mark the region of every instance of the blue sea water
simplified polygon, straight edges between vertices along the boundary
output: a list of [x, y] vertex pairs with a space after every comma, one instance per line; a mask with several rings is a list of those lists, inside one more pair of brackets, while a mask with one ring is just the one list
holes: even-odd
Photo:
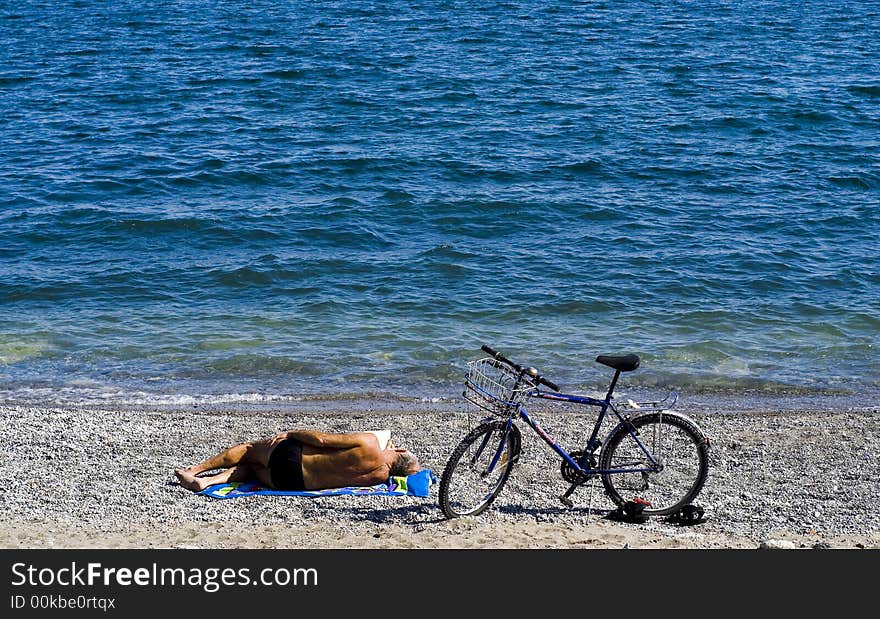
[[595, 388], [609, 377], [593, 360], [598, 353], [638, 353], [643, 367], [625, 378], [628, 385], [696, 393], [843, 393], [872, 396], [880, 392], [880, 71], [880, 3], [869, 1], [409, 1], [85, 1], [0, 3], [0, 402], [272, 402], [374, 392], [431, 398], [457, 395], [463, 366], [485, 342], [540, 370], [567, 389]]

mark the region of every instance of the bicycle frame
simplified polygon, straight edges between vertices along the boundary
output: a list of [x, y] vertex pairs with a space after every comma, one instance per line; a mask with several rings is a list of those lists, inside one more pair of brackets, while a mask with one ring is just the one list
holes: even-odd
[[[527, 397], [572, 403], [600, 408], [594, 426], [580, 462], [576, 461], [559, 443], [545, 432], [536, 419], [532, 418], [523, 406], [519, 405], [515, 413], [509, 417], [498, 448], [486, 472], [493, 472], [501, 453], [508, 433], [516, 418], [520, 418], [552, 449], [577, 472], [585, 475], [631, 473], [638, 472], [644, 473], [655, 472], [659, 465], [645, 445], [640, 441], [636, 432], [631, 427], [628, 432], [650, 462], [650, 466], [637, 468], [619, 468], [609, 469], [593, 468], [589, 466], [589, 457], [598, 445], [597, 441], [602, 422], [611, 410], [620, 422], [611, 430], [610, 435], [622, 425], [627, 424], [628, 420], [618, 411], [612, 402], [612, 394], [620, 374], [617, 370], [604, 399], [600, 399], [557, 392], [546, 392], [534, 389], [526, 393]], [[478, 454], [482, 452], [488, 439], [488, 434], [482, 446], [477, 450]]]

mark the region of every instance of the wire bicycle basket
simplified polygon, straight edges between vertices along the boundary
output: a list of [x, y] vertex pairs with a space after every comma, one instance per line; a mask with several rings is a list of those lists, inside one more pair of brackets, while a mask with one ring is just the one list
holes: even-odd
[[520, 373], [509, 366], [493, 358], [483, 358], [467, 363], [468, 369], [466, 376], [463, 397], [474, 405], [495, 415], [502, 416], [507, 416], [513, 411], [517, 409], [527, 393], [532, 387], [527, 381], [523, 380]]

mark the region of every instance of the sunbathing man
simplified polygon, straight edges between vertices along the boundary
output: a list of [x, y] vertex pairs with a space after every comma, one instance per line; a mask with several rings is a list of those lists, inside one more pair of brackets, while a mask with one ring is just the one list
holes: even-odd
[[[236, 445], [203, 462], [174, 472], [182, 486], [193, 491], [200, 491], [213, 484], [248, 480], [254, 478], [267, 487], [279, 490], [314, 490], [352, 486], [369, 486], [386, 482], [390, 476], [405, 476], [420, 471], [419, 460], [408, 450], [394, 448], [390, 441], [387, 449], [381, 449], [375, 433], [332, 434], [305, 430], [292, 430], [279, 433], [267, 439]], [[222, 472], [210, 476], [198, 477], [199, 473], [225, 468]]]

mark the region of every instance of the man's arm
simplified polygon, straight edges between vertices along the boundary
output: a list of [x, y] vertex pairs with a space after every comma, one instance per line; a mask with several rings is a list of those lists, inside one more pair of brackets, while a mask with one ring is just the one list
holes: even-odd
[[292, 438], [297, 440], [304, 444], [319, 447], [334, 449], [344, 449], [362, 446], [372, 446], [379, 447], [378, 442], [375, 435], [371, 433], [360, 433], [338, 434], [307, 430], [292, 430], [285, 433], [285, 438]]

